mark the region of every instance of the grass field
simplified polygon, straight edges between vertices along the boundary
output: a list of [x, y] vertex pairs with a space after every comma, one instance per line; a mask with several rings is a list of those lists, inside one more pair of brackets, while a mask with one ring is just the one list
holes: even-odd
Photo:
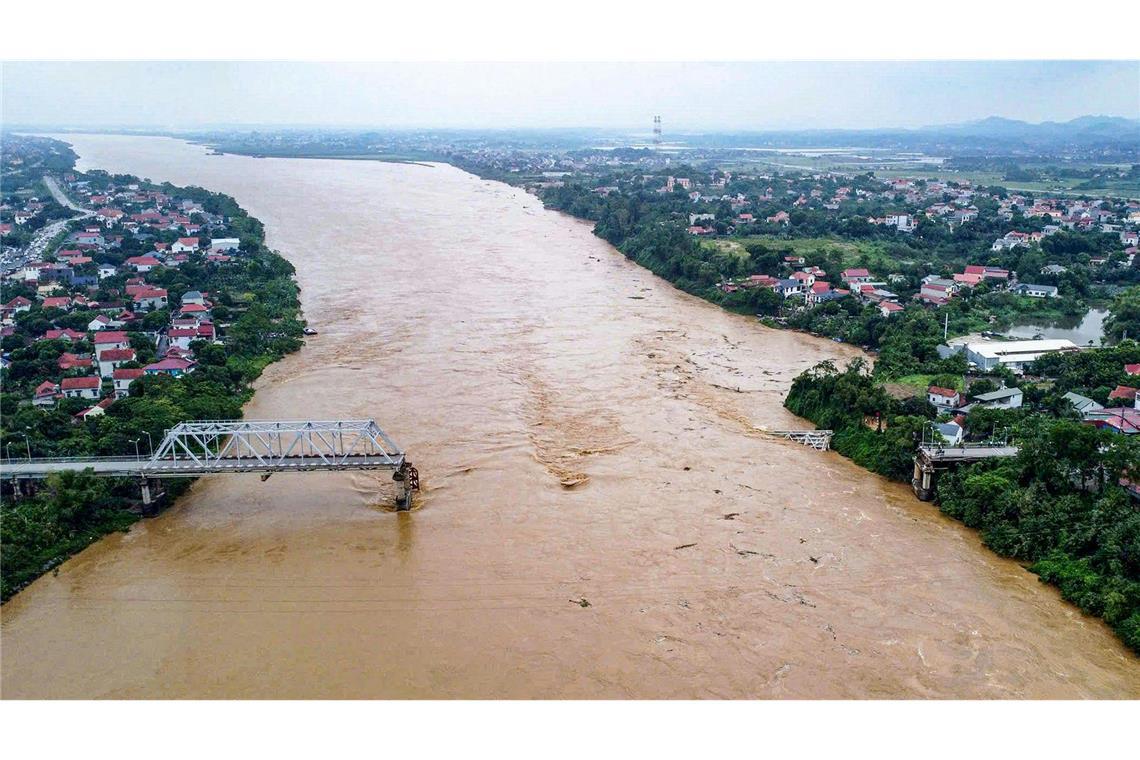
[[[874, 172], [876, 176], [886, 179], [903, 178], [920, 178], [962, 182], [967, 181], [976, 185], [1001, 186], [1010, 190], [1065, 195], [1103, 195], [1111, 197], [1134, 198], [1140, 197], [1140, 184], [1123, 182], [1102, 187], [1077, 190], [1076, 187], [1086, 180], [1078, 178], [1053, 180], [1041, 182], [1004, 180], [1002, 172], [948, 170], [931, 163], [878, 157], [867, 160], [847, 159], [833, 154], [816, 156], [810, 155], [781, 154], [776, 156], [758, 157], [751, 163], [753, 167], [757, 164], [781, 171], [793, 170], [846, 173]], [[1088, 164], [1088, 167], [1110, 165]]]
[[794, 254], [805, 256], [811, 253], [837, 251], [842, 255], [844, 267], [854, 266], [865, 253], [873, 263], [881, 260], [886, 264], [890, 263], [877, 243], [869, 242], [858, 242], [836, 238], [822, 237], [788, 239], [764, 235], [755, 235], [734, 238], [706, 241], [707, 245], [713, 246], [724, 252], [744, 258], [749, 257], [745, 247], [751, 243], [760, 243], [774, 250], [791, 250]]

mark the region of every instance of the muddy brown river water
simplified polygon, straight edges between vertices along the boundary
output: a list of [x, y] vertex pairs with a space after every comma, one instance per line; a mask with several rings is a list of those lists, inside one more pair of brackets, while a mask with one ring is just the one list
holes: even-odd
[[83, 169], [100, 168], [228, 192], [266, 224], [269, 243], [296, 264], [307, 318], [320, 333], [302, 351], [267, 369], [246, 412], [250, 418], [374, 418], [408, 450], [425, 484], [414, 512], [391, 513], [392, 484], [385, 473], [208, 476], [164, 514], [96, 543], [2, 607], [2, 685], [4, 697], [465, 697], [469, 698], [1140, 697], [1140, 664], [1100, 622], [1084, 616], [1022, 568], [989, 553], [974, 535], [913, 498], [909, 489], [869, 474], [838, 456], [763, 437], [762, 428], [805, 427], [780, 406], [793, 376], [820, 360], [854, 357], [850, 347], [761, 326], [678, 292], [591, 235], [589, 225], [543, 209], [533, 196], [444, 166], [212, 156], [201, 147], [163, 138], [71, 135]]

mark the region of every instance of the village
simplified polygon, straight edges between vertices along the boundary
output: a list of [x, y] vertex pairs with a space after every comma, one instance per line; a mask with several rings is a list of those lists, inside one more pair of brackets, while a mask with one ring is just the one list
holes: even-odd
[[[140, 185], [69, 172], [61, 175], [65, 194], [74, 207], [85, 209], [42, 255], [15, 262], [9, 258], [0, 286], [7, 297], [0, 307], [5, 393], [25, 388], [23, 401], [43, 410], [65, 405], [77, 423], [101, 416], [116, 401], [130, 396], [135, 383], [147, 375], [180, 378], [198, 367], [196, 354], [205, 345], [225, 345], [211, 292], [195, 288], [194, 272], [237, 264], [242, 257], [240, 240], [229, 227], [224, 216], [207, 211], [199, 201]], [[6, 204], [0, 211], [7, 219], [0, 231], [32, 222], [45, 205], [33, 195], [18, 207]]]

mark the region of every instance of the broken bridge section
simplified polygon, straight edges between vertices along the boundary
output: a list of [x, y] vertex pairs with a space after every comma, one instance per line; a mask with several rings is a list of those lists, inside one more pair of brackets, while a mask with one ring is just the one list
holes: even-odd
[[276, 472], [297, 472], [390, 469], [397, 484], [397, 505], [402, 508], [410, 507], [412, 491], [418, 488], [418, 474], [406, 459], [404, 451], [371, 419], [361, 420], [223, 420], [182, 422], [169, 430], [149, 458], [138, 457], [78, 458], [9, 460], [4, 462], [4, 476], [13, 480], [41, 479], [54, 472], [90, 470], [94, 475], [106, 477], [137, 477], [142, 480], [144, 503], [150, 503], [150, 480], [225, 473], [261, 473], [264, 479]]

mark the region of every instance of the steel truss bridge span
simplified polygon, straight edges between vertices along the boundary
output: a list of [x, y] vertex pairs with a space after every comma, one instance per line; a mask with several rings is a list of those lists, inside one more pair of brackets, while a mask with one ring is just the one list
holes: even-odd
[[363, 420], [222, 420], [183, 422], [168, 431], [149, 457], [70, 458], [5, 460], [2, 468], [5, 479], [22, 480], [42, 479], [55, 472], [89, 470], [99, 477], [137, 477], [144, 481], [144, 503], [150, 503], [148, 480], [225, 473], [260, 473], [264, 479], [276, 472], [301, 472], [355, 470], [392, 470], [398, 487], [397, 501], [401, 507], [410, 504], [410, 494], [418, 485], [418, 474], [406, 459], [404, 451], [371, 419]]

